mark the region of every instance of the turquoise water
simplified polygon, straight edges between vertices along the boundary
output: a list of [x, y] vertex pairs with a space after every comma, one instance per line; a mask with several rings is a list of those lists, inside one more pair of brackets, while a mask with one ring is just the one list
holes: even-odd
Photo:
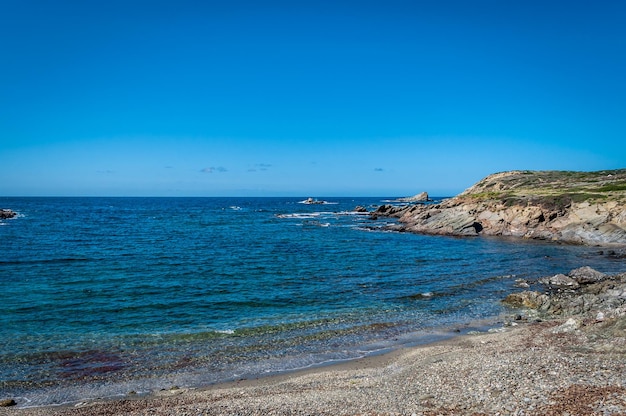
[[18, 218], [0, 222], [2, 302], [0, 309], [0, 397], [18, 397], [20, 405], [43, 405], [178, 386], [194, 386], [282, 371], [362, 356], [431, 335], [444, 334], [479, 320], [496, 321], [504, 311], [499, 301], [514, 289], [515, 278], [531, 279], [588, 265], [605, 272], [623, 271], [625, 262], [605, 258], [594, 248], [528, 241], [486, 238], [450, 238], [386, 232], [383, 226], [391, 220], [374, 221], [351, 212], [358, 204], [373, 208], [386, 198], [327, 198], [330, 204], [310, 205], [298, 203], [305, 198], [2, 198], [0, 206], [20, 212]]

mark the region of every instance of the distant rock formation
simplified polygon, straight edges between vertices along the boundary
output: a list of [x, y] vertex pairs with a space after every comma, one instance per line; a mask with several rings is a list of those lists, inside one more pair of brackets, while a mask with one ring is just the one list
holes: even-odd
[[11, 210], [7, 209], [1, 209], [0, 212], [0, 219], [7, 219], [14, 218], [17, 214], [17, 213]]
[[387, 215], [400, 218], [397, 230], [428, 234], [464, 236], [489, 235], [523, 237], [593, 245], [616, 244], [626, 244], [626, 169], [619, 170], [592, 172], [545, 171], [512, 171], [490, 175], [457, 196], [434, 205], [415, 205], [388, 212], [377, 211], [377, 215]]
[[315, 199], [311, 197], [310, 197], [303, 201], [302, 202], [302, 203], [307, 204], [327, 204], [327, 202], [326, 201], [322, 201]]
[[422, 193], [409, 197], [399, 198], [398, 197], [397, 202], [411, 203], [412, 202], [422, 202], [429, 201], [429, 196], [427, 192], [422, 192]]

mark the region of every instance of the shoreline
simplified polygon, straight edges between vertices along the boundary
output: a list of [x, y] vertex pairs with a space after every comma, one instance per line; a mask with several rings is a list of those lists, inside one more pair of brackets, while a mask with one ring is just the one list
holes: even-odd
[[[49, 398], [57, 396], [65, 390], [74, 392], [67, 401], [55, 401], [48, 403], [30, 404], [29, 396], [0, 396], [0, 403], [7, 400], [14, 400], [16, 405], [6, 406], [14, 410], [29, 411], [63, 409], [70, 409], [91, 403], [155, 398], [174, 390], [178, 393], [190, 391], [201, 391], [230, 386], [237, 386], [257, 383], [266, 380], [283, 379], [302, 374], [322, 372], [326, 369], [333, 369], [345, 367], [351, 367], [353, 363], [365, 361], [373, 363], [378, 362], [377, 357], [392, 357], [410, 349], [447, 342], [459, 337], [503, 330], [505, 326], [518, 325], [512, 322], [514, 314], [520, 309], [511, 305], [506, 312], [469, 321], [412, 331], [385, 339], [381, 339], [361, 345], [358, 351], [362, 354], [346, 358], [335, 358], [311, 363], [302, 367], [295, 367], [263, 372], [245, 373], [237, 377], [197, 384], [186, 385], [184, 381], [172, 378], [170, 373], [150, 377], [144, 380], [138, 379], [133, 381], [148, 381], [148, 386], [144, 385], [140, 387], [134, 384], [132, 379], [124, 381], [112, 381], [112, 390], [97, 380], [59, 387], [42, 393]], [[202, 368], [190, 369], [190, 373], [208, 371]], [[119, 384], [127, 386], [121, 389], [114, 387]], [[82, 391], [83, 395], [76, 395], [76, 391]], [[0, 416], [4, 406], [0, 404]]]
[[[49, 415], [131, 415], [314, 414], [407, 414], [426, 415], [445, 414], [560, 414], [558, 410], [567, 410], [574, 414], [591, 414], [590, 409], [603, 409], [604, 414], [617, 414], [626, 411], [626, 363], [623, 352], [607, 352], [605, 344], [584, 331], [580, 333], [558, 331], [564, 319], [526, 323], [494, 332], [462, 335], [428, 344], [401, 348], [390, 352], [341, 363], [250, 379], [221, 383], [197, 389], [170, 389], [147, 395], [92, 401], [71, 405], [17, 409], [0, 407], [0, 414], [32, 416]], [[598, 330], [598, 324], [590, 324], [590, 330]]]
[[547, 290], [543, 293], [528, 291], [512, 293], [505, 301], [512, 305], [525, 305], [524, 315], [518, 315], [510, 325], [487, 332], [471, 332], [420, 345], [405, 344], [392, 351], [344, 362], [217, 384], [195, 389], [170, 388], [152, 394], [90, 400], [71, 405], [24, 408], [0, 408], [0, 415], [44, 416], [185, 415], [273, 414], [356, 415], [484, 415], [499, 414], [514, 415], [539, 414], [544, 415], [578, 414], [621, 415], [626, 414], [626, 273], [607, 275], [582, 266], [566, 275], [549, 276], [541, 279]]

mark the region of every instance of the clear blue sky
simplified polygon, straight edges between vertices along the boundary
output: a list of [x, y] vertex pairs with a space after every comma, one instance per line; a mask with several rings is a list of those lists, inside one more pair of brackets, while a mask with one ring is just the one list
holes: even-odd
[[437, 1], [166, 1], [0, 0], [0, 196], [53, 195], [273, 196], [407, 195], [425, 191], [439, 196], [456, 194], [491, 172], [516, 169], [598, 170], [626, 167], [626, 1], [588, 1]]

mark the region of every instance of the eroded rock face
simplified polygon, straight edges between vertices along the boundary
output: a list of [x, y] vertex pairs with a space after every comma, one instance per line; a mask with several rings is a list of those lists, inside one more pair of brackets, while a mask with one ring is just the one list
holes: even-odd
[[417, 205], [398, 212], [385, 214], [399, 217], [404, 230], [418, 233], [454, 235], [462, 236], [484, 234], [552, 240], [581, 244], [626, 244], [626, 170], [587, 173], [583, 172], [524, 172], [520, 171], [506, 172], [489, 176], [459, 195], [436, 205]]

